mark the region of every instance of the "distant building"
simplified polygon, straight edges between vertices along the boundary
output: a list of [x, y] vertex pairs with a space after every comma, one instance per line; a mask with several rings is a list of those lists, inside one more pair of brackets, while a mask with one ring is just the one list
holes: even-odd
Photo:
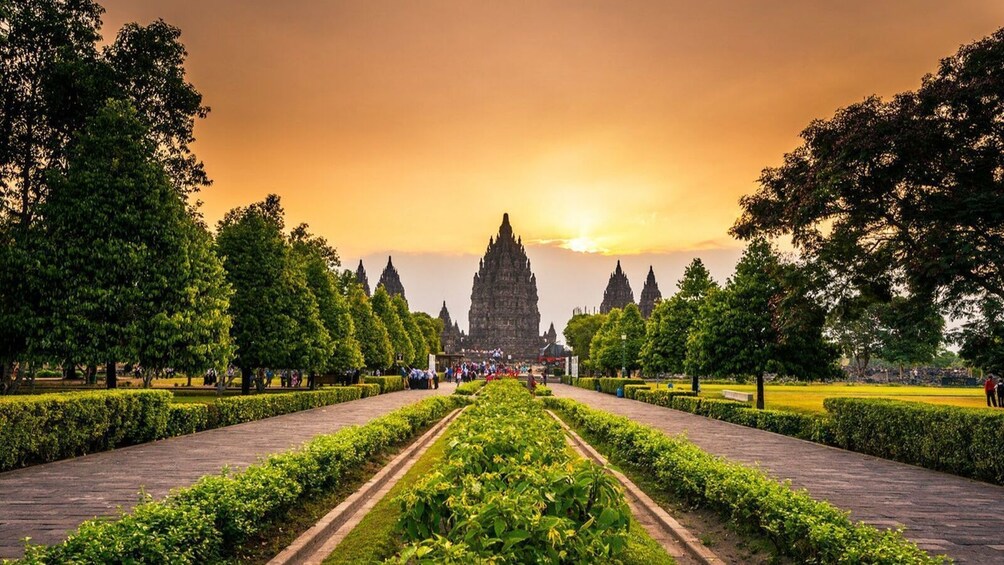
[[377, 287], [383, 286], [388, 294], [392, 296], [399, 295], [405, 298], [405, 291], [397, 270], [393, 265], [391, 257], [389, 255], [387, 264], [379, 280]]
[[543, 339], [539, 333], [540, 319], [536, 281], [520, 238], [515, 237], [506, 212], [496, 238], [490, 238], [488, 247], [473, 281], [469, 319], [470, 329], [464, 345], [466, 350], [485, 351], [501, 349], [504, 355], [510, 355], [515, 359], [536, 359], [543, 344]]
[[600, 313], [607, 313], [615, 308], [622, 309], [627, 305], [633, 303], [634, 299], [630, 284], [626, 276], [621, 267], [619, 259], [615, 271], [611, 274], [604, 295], [600, 308]]
[[548, 331], [543, 335], [545, 344], [551, 344], [556, 343], [557, 339], [557, 334], [552, 321], [549, 327]]
[[462, 348], [464, 336], [456, 322], [452, 321], [444, 300], [439, 316], [439, 318], [443, 323], [443, 329], [441, 335], [441, 344], [443, 352], [449, 354], [454, 354], [460, 352]]
[[366, 272], [364, 268], [362, 260], [360, 260], [355, 275], [357, 283], [361, 286], [367, 296], [371, 296], [371, 293]]
[[640, 296], [639, 307], [644, 318], [648, 319], [654, 309], [656, 304], [662, 297], [661, 293], [657, 284], [652, 266], [650, 266], [646, 281]]

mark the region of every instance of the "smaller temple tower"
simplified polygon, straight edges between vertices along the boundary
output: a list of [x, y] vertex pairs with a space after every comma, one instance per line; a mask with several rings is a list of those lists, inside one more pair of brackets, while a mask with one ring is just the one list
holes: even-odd
[[460, 352], [462, 345], [462, 336], [458, 325], [452, 321], [444, 299], [444, 301], [438, 317], [443, 323], [443, 329], [441, 335], [441, 343], [443, 352], [448, 354]]
[[611, 274], [604, 295], [600, 308], [600, 313], [607, 313], [616, 308], [622, 309], [627, 305], [634, 302], [633, 292], [626, 276], [622, 269], [619, 259], [615, 271]]
[[405, 298], [405, 291], [397, 270], [392, 263], [392, 259], [389, 255], [387, 264], [379, 280], [377, 287], [383, 286], [390, 296], [399, 295]]
[[549, 344], [556, 343], [557, 335], [556, 331], [552, 322], [549, 327], [548, 331], [544, 335], [545, 346]]
[[368, 278], [366, 272], [364, 268], [362, 260], [360, 260], [355, 275], [357, 283], [361, 286], [367, 296], [371, 296], [370, 285], [369, 287]]
[[640, 296], [639, 307], [644, 318], [648, 319], [654, 309], [657, 302], [661, 300], [662, 296], [657, 283], [652, 266], [651, 265], [646, 280]]

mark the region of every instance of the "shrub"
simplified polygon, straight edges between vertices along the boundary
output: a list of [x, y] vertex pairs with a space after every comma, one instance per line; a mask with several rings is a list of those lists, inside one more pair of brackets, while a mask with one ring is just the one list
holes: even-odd
[[552, 390], [546, 386], [542, 385], [538, 385], [535, 389], [534, 394], [537, 396], [553, 396]]
[[843, 448], [999, 484], [1004, 484], [1004, 455], [999, 447], [1004, 431], [1004, 413], [992, 410], [967, 408], [883, 399], [829, 398], [824, 400], [824, 406], [832, 416], [834, 440], [837, 445]]
[[379, 384], [373, 383], [358, 383], [350, 386], [358, 387], [360, 389], [362, 398], [365, 398], [378, 395], [382, 392]]
[[[680, 391], [669, 389], [650, 389], [648, 390], [641, 389], [633, 391], [634, 397], [637, 400], [666, 407], [672, 407], [672, 400], [676, 397], [696, 397], [698, 393], [691, 391]], [[635, 385], [629, 385], [625, 388], [634, 388]]]
[[263, 394], [220, 398], [210, 405], [210, 427], [222, 427], [276, 416], [361, 398], [361, 390], [356, 387], [331, 387], [320, 390], [287, 393]]
[[400, 391], [404, 390], [404, 377], [391, 375], [392, 376], [367, 376], [362, 379], [364, 383], [376, 384], [380, 386], [380, 393], [383, 394], [390, 392]]
[[463, 383], [457, 386], [453, 394], [468, 396], [473, 395], [483, 388], [487, 381], [480, 380], [476, 380]]
[[592, 409], [570, 399], [544, 399], [546, 405], [558, 410], [592, 437], [605, 443], [617, 457], [641, 469], [654, 479], [659, 488], [672, 493], [691, 503], [711, 507], [735, 524], [771, 539], [779, 550], [801, 562], [824, 563], [942, 563], [943, 559], [930, 556], [902, 537], [899, 531], [880, 531], [871, 526], [852, 522], [846, 513], [825, 502], [814, 500], [803, 490], [795, 491], [786, 483], [780, 483], [757, 469], [730, 462], [705, 452], [681, 437], [672, 438], [653, 428], [636, 423], [628, 419]]
[[342, 480], [346, 473], [418, 432], [423, 427], [439, 419], [460, 403], [459, 398], [433, 397], [403, 408], [361, 426], [348, 427], [333, 434], [317, 437], [300, 448], [268, 459], [241, 472], [204, 477], [193, 486], [175, 491], [164, 500], [140, 505], [132, 513], [117, 520], [97, 519], [85, 522], [61, 544], [47, 547], [30, 546], [23, 562], [34, 564], [62, 562], [83, 563], [136, 563], [149, 562], [192, 563], [219, 562], [227, 553], [252, 536], [269, 528], [288, 511], [307, 497], [330, 488]]
[[170, 405], [167, 431], [165, 436], [169, 437], [185, 435], [208, 429], [210, 412], [208, 405], [200, 403], [174, 404]]
[[621, 387], [628, 384], [645, 384], [642, 379], [634, 378], [608, 378], [604, 377], [599, 379], [600, 391], [609, 394], [616, 394], [617, 390]]
[[582, 388], [589, 390], [599, 390], [599, 379], [590, 377], [580, 377], [575, 384], [577, 387]]
[[749, 409], [749, 405], [745, 403], [730, 400], [718, 399], [709, 399], [705, 398], [697, 405], [696, 414], [716, 419], [733, 422], [737, 420], [736, 416], [740, 410]]
[[0, 471], [30, 464], [46, 462], [126, 445], [144, 442], [164, 437], [168, 427], [169, 407], [172, 396], [168, 391], [141, 390], [137, 391], [99, 391], [2, 397], [0, 404]]
[[647, 384], [625, 384], [624, 387], [624, 397], [630, 399], [636, 399], [635, 395], [637, 391], [647, 391], [654, 390]]
[[702, 402], [702, 399], [696, 396], [684, 396], [680, 395], [670, 397], [671, 408], [696, 414], [698, 411]]

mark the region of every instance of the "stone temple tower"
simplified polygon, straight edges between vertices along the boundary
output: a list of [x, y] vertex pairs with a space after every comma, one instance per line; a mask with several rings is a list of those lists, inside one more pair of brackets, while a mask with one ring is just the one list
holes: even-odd
[[651, 265], [640, 297], [639, 306], [642, 314], [645, 319], [649, 318], [655, 307], [656, 302], [661, 300], [662, 296], [655, 278], [654, 272]]
[[618, 259], [616, 269], [610, 276], [600, 308], [600, 313], [607, 313], [616, 308], [622, 309], [627, 305], [634, 302], [633, 293], [628, 280], [621, 267], [620, 261]]
[[357, 283], [361, 286], [367, 296], [371, 296], [371, 293], [366, 272], [364, 268], [362, 260], [360, 260], [355, 275]]
[[391, 257], [388, 257], [388, 262], [379, 280], [377, 287], [382, 286], [390, 296], [399, 295], [405, 298], [405, 292], [397, 270], [393, 265]]
[[470, 329], [465, 344], [467, 350], [489, 351], [499, 348], [514, 359], [536, 359], [543, 344], [539, 328], [540, 320], [536, 280], [520, 238], [515, 237], [506, 212], [496, 238], [491, 238], [485, 255], [480, 261], [479, 270], [474, 276], [469, 317]]

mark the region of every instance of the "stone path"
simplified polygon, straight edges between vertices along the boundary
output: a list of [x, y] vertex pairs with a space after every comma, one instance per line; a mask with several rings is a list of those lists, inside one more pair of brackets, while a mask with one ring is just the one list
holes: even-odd
[[758, 463], [763, 470], [780, 479], [790, 479], [794, 488], [806, 488], [814, 498], [825, 500], [851, 513], [851, 517], [880, 527], [901, 527], [908, 538], [933, 554], [946, 554], [959, 563], [985, 564], [1004, 563], [1004, 488], [918, 467], [851, 452], [649, 404], [555, 383], [551, 388], [556, 396], [572, 398], [598, 409], [625, 416], [673, 435], [683, 433], [704, 450], [731, 460], [749, 464]]
[[190, 485], [204, 475], [216, 473], [225, 465], [238, 469], [257, 462], [264, 455], [286, 451], [317, 435], [331, 433], [349, 425], [360, 424], [432, 395], [453, 393], [454, 385], [443, 383], [438, 390], [402, 391], [203, 432], [16, 470], [0, 474], [0, 559], [20, 557], [23, 553], [22, 538], [31, 536], [33, 543], [46, 545], [59, 542], [82, 522], [99, 515], [114, 515], [119, 508], [128, 509], [135, 505], [141, 489], [156, 498], [163, 497], [173, 488]]

